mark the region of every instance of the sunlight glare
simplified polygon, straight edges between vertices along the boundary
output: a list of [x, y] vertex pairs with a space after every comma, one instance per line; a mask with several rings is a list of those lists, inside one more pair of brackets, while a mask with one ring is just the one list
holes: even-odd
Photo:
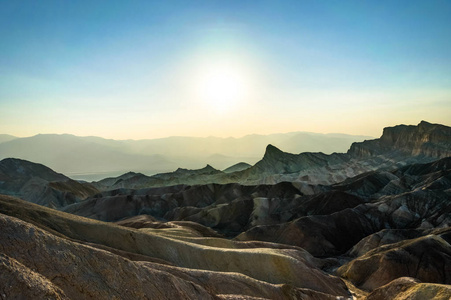
[[244, 99], [246, 92], [246, 85], [243, 72], [236, 68], [230, 66], [218, 65], [210, 67], [207, 71], [206, 70], [200, 80], [199, 92], [202, 99], [210, 108], [219, 113], [224, 113], [236, 108]]

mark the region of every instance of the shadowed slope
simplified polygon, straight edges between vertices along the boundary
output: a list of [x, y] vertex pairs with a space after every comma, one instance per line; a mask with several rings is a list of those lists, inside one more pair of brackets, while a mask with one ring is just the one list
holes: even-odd
[[[233, 249], [229, 248], [219, 248], [181, 241], [173, 237], [166, 237], [155, 232], [151, 233], [140, 230], [136, 230], [74, 216], [31, 204], [17, 199], [0, 196], [0, 213], [18, 217], [25, 221], [33, 223], [49, 232], [61, 237], [102, 245], [120, 250], [165, 260], [179, 267], [220, 272], [235, 272], [244, 274], [256, 279], [275, 284], [289, 283], [295, 287], [306, 288], [335, 295], [347, 295], [346, 288], [339, 279], [325, 274], [315, 267], [313, 258], [306, 251], [263, 248]], [[14, 244], [8, 245], [16, 249], [6, 252], [8, 256], [20, 250]], [[14, 222], [7, 218], [6, 222]], [[28, 228], [25, 232], [31, 232]], [[88, 257], [93, 255], [87, 253]]]
[[99, 192], [95, 187], [88, 183], [81, 183], [70, 179], [62, 174], [54, 172], [53, 170], [43, 165], [34, 163], [28, 161], [12, 158], [8, 158], [0, 161], [0, 193], [19, 197], [25, 200], [45, 206], [59, 208], [85, 199]]

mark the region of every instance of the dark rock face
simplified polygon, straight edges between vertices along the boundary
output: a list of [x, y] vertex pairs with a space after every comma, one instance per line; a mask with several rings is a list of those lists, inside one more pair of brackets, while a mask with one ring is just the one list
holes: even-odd
[[391, 152], [398, 151], [404, 155], [417, 156], [421, 155], [429, 157], [440, 158], [451, 156], [451, 127], [438, 124], [433, 124], [423, 121], [416, 126], [400, 125], [393, 127], [384, 128], [383, 134], [380, 139], [361, 142], [362, 143], [353, 143], [348, 154], [358, 157], [364, 157], [373, 156], [387, 152]]
[[257, 240], [282, 243], [303, 247], [316, 256], [325, 256], [343, 254], [365, 237], [384, 229], [427, 229], [451, 225], [449, 214], [451, 207], [448, 200], [451, 181], [450, 157], [432, 163], [407, 166], [391, 172], [370, 172], [328, 187], [324, 187], [312, 195], [306, 195], [291, 183], [285, 182], [274, 185], [242, 186], [238, 184], [189, 186], [175, 186], [166, 188], [135, 190], [120, 190], [99, 194], [83, 202], [63, 208], [68, 212], [105, 221], [116, 221], [124, 218], [142, 214], [148, 214], [165, 221], [190, 221], [204, 225], [230, 237], [238, 236], [238, 240]]
[[23, 199], [35, 203], [46, 206], [58, 208], [80, 201], [99, 192], [98, 190], [90, 184], [86, 183], [80, 183], [54, 171], [43, 165], [30, 162], [23, 160], [10, 158], [0, 161], [0, 193], [21, 197]]
[[[447, 158], [422, 166], [426, 170], [431, 172], [420, 176], [410, 175], [417, 166], [408, 167], [392, 172], [393, 177], [391, 181], [383, 180], [366, 180], [368, 176], [378, 178], [380, 174], [372, 173], [367, 176], [358, 176], [332, 188], [333, 189], [344, 190], [349, 194], [357, 196], [363, 200], [354, 199], [356, 206], [351, 208], [344, 208], [332, 214], [305, 216], [292, 221], [275, 225], [256, 226], [236, 238], [243, 240], [257, 240], [272, 241], [299, 246], [318, 256], [326, 256], [342, 254], [347, 251], [363, 238], [384, 229], [416, 229], [425, 231], [435, 228], [443, 228], [451, 225], [450, 213], [451, 209], [450, 194], [449, 190], [451, 187], [449, 162], [451, 158]], [[321, 194], [315, 197], [325, 197]]]
[[3, 299], [13, 298], [30, 299], [69, 299], [60, 288], [45, 277], [14, 259], [0, 252], [0, 285], [2, 289], [0, 296]]
[[436, 235], [428, 235], [417, 239], [405, 240], [400, 242], [379, 247], [363, 255], [338, 269], [338, 273], [344, 278], [350, 280], [355, 284], [367, 290], [372, 290], [388, 283], [397, 278], [405, 276], [417, 278], [419, 281], [434, 283], [451, 284], [451, 245]]
[[[182, 185], [162, 188], [153, 188], [138, 190], [132, 190], [122, 189], [98, 194], [80, 203], [65, 207], [64, 211], [104, 221], [117, 221], [123, 218], [143, 214], [149, 214], [161, 220], [174, 221], [192, 221], [212, 228], [230, 236], [234, 236], [248, 229], [255, 222], [261, 222], [263, 218], [268, 222], [277, 223], [282, 220], [286, 221], [296, 213], [289, 210], [297, 205], [297, 199], [303, 194], [290, 183], [280, 183], [275, 185], [244, 186], [237, 184], [220, 185], [216, 184], [189, 186]], [[279, 215], [281, 211], [286, 211], [283, 217]], [[270, 202], [274, 203], [270, 206], [266, 206]]]

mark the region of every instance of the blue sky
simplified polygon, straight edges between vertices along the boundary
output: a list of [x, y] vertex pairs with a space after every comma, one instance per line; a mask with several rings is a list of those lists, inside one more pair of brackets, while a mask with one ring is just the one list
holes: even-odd
[[[71, 133], [79, 135], [97, 135], [112, 138], [149, 138], [176, 135], [199, 136], [239, 136], [252, 133], [265, 133], [296, 131], [339, 132], [379, 136], [383, 127], [402, 123], [416, 124], [423, 119], [451, 126], [451, 1], [75, 1], [0, 1], [0, 132], [24, 136], [40, 133]], [[217, 111], [217, 99], [201, 100], [194, 87], [202, 85], [202, 70], [219, 66], [232, 65], [237, 77], [244, 78], [242, 84], [247, 91], [226, 111]]]

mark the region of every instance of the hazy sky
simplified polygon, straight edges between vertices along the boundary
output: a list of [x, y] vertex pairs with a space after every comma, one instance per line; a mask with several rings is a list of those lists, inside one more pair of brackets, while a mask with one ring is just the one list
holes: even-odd
[[190, 136], [240, 136], [253, 133], [263, 134], [294, 131], [335, 132], [380, 136], [383, 127], [399, 124], [417, 124], [422, 120], [451, 126], [451, 1], [229, 1], [0, 1], [0, 132], [20, 136], [28, 136], [40, 133], [68, 133], [120, 139], [156, 138], [175, 135]]

